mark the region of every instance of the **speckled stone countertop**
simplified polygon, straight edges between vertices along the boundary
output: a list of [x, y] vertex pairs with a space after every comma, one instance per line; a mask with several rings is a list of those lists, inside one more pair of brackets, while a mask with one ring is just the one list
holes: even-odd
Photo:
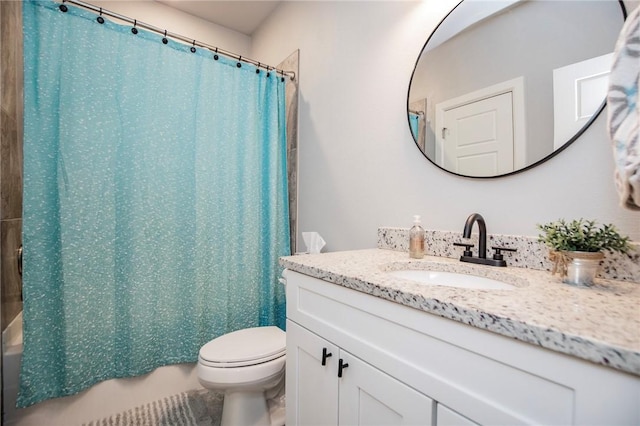
[[[280, 259], [280, 264], [288, 269], [427, 312], [609, 367], [640, 376], [640, 286], [636, 283], [599, 279], [593, 287], [580, 287], [563, 284], [559, 278], [545, 271], [508, 267], [503, 268], [463, 263], [453, 259], [429, 256], [420, 260], [410, 259], [407, 252], [378, 249], [287, 256]], [[386, 272], [399, 269], [424, 269], [472, 274], [505, 281], [518, 287], [510, 290], [477, 290], [423, 284], [390, 276]]]

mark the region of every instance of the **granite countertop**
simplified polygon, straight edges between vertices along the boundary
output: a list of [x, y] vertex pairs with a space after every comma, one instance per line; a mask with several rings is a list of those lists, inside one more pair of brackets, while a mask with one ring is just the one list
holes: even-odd
[[[361, 250], [290, 256], [281, 258], [279, 263], [285, 268], [427, 312], [609, 367], [640, 376], [640, 283], [598, 279], [593, 287], [578, 287], [562, 283], [560, 278], [545, 271], [510, 267], [504, 268], [470, 264], [447, 258], [428, 256], [420, 260], [410, 259], [407, 252], [378, 249]], [[390, 276], [384, 272], [396, 269], [425, 269], [474, 274], [505, 281], [518, 287], [511, 290], [482, 290], [426, 285]]]

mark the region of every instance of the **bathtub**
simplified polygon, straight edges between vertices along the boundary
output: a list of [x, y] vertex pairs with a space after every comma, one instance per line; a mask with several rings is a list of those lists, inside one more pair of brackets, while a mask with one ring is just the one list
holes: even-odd
[[23, 343], [22, 336], [22, 311], [16, 317], [2, 333], [2, 386], [3, 404], [2, 425], [8, 425], [16, 417], [16, 410], [15, 406], [19, 381], [19, 374]]
[[139, 377], [109, 380], [99, 383], [76, 395], [48, 400], [20, 410], [15, 407], [18, 389], [20, 365], [22, 354], [22, 314], [21, 312], [2, 334], [3, 344], [3, 371], [2, 375], [3, 403], [4, 408], [2, 426], [29, 426], [82, 424], [128, 410], [128, 409], [186, 391], [194, 389], [202, 389], [197, 379], [195, 364], [183, 364], [161, 367], [148, 374]]

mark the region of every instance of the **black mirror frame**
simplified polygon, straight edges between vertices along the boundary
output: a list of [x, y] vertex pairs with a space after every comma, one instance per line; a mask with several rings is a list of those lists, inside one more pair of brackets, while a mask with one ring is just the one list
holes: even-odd
[[[586, 131], [602, 112], [606, 105], [606, 97], [597, 111], [579, 131], [559, 148], [543, 158], [529, 165], [515, 171], [499, 175], [491, 176], [470, 176], [457, 173], [446, 169], [437, 164], [426, 155], [424, 151], [420, 149], [418, 142], [412, 132], [410, 131], [416, 147], [431, 164], [448, 173], [460, 177], [474, 179], [492, 179], [515, 175], [533, 168], [551, 159], [563, 151], [574, 142]], [[422, 55], [429, 42], [438, 29], [454, 10], [462, 4], [465, 0], [460, 0], [456, 6], [443, 18], [433, 30], [429, 37], [423, 46], [418, 56], [410, 78], [407, 93], [407, 104], [406, 108], [407, 122], [411, 131], [411, 124], [408, 112], [410, 111], [409, 104], [411, 85], [412, 81]], [[623, 0], [617, 0], [621, 9], [623, 21], [626, 21], [628, 15]]]

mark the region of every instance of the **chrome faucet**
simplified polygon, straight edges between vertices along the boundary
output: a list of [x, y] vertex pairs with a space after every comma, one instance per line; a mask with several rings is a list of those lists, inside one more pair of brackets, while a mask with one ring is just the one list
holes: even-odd
[[503, 267], [507, 265], [503, 255], [501, 251], [511, 251], [515, 253], [516, 249], [501, 247], [491, 247], [495, 251], [492, 259], [487, 259], [486, 254], [486, 242], [487, 238], [486, 225], [484, 218], [479, 213], [472, 213], [467, 219], [464, 226], [463, 234], [463, 238], [468, 239], [471, 237], [472, 229], [474, 224], [477, 223], [479, 231], [479, 238], [478, 257], [474, 257], [471, 248], [475, 245], [464, 243], [453, 243], [457, 246], [464, 246], [465, 250], [463, 254], [460, 258], [460, 261], [493, 266], [499, 266]]

